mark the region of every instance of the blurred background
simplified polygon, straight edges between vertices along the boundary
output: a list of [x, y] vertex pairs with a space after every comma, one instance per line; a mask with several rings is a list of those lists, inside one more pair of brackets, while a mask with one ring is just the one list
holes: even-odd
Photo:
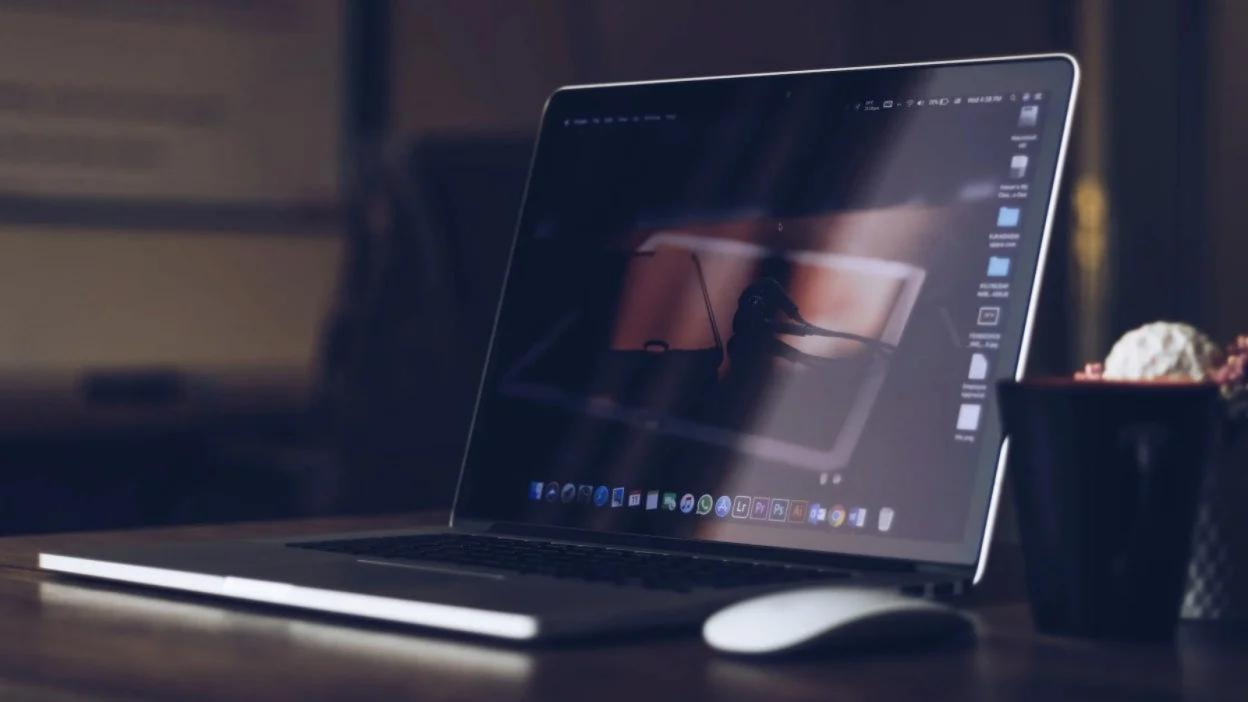
[[1248, 329], [1248, 281], [1235, 264], [1248, 250], [1240, 158], [1248, 154], [1238, 123], [1248, 115], [1247, 55], [1248, 4], [1226, 0], [946, 0], [357, 0], [11, 0], [0, 4], [0, 534], [446, 507], [450, 502], [535, 131], [546, 96], [560, 85], [1062, 51], [1082, 61], [1084, 80], [1029, 372], [1064, 373], [1102, 356], [1119, 333], [1153, 318], [1192, 321], [1220, 339]]

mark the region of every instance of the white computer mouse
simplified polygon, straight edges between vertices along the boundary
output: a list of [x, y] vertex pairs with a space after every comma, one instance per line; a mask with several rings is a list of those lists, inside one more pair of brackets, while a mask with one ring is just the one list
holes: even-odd
[[879, 646], [888, 643], [910, 644], [971, 633], [974, 625], [968, 616], [949, 606], [898, 594], [892, 590], [825, 586], [786, 591], [757, 597], [733, 604], [714, 614], [703, 625], [703, 638], [712, 648], [725, 653], [762, 655], [787, 653], [823, 645], [857, 647], [865, 645]]

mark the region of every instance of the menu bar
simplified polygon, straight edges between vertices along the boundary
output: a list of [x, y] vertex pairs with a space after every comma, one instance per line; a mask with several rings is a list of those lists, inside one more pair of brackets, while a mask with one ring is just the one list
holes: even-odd
[[899, 109], [934, 108], [950, 106], [992, 104], [1010, 102], [1038, 102], [1044, 99], [1044, 92], [1024, 92], [1000, 94], [951, 96], [894, 98], [890, 99], [870, 99], [855, 101], [848, 106], [854, 111], [871, 112]]

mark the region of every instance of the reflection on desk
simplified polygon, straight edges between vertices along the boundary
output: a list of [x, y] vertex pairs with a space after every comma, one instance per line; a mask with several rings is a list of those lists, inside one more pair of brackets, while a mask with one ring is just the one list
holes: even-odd
[[400, 666], [413, 676], [428, 681], [443, 677], [469, 676], [477, 686], [493, 682], [505, 685], [521, 684], [529, 677], [534, 660], [524, 653], [443, 638], [413, 636], [410, 632], [386, 631], [284, 616], [281, 612], [238, 610], [142, 592], [121, 592], [81, 583], [43, 582], [38, 584], [40, 606], [45, 614], [58, 617], [65, 615], [91, 620], [142, 622], [144, 626], [187, 629], [202, 635], [242, 640], [256, 636], [283, 642], [316, 655], [333, 655], [345, 668], [361, 673], [369, 666]]
[[34, 570], [33, 554], [40, 549], [83, 540], [98, 544], [143, 541], [265, 537], [429, 525], [445, 515], [304, 521], [0, 539], [0, 695], [6, 699], [192, 699], [357, 700], [418, 698], [437, 700], [576, 700], [644, 702], [735, 699], [758, 701], [818, 699], [1091, 700], [1243, 699], [1248, 686], [1248, 637], [1242, 631], [1186, 625], [1174, 645], [1119, 644], [1039, 636], [1032, 632], [1027, 606], [1019, 599], [1017, 570], [1003, 550], [983, 589], [967, 602], [981, 623], [979, 643], [883, 652], [841, 652], [774, 661], [736, 659], [711, 654], [695, 630], [528, 649], [325, 616], [225, 602], [50, 575]]

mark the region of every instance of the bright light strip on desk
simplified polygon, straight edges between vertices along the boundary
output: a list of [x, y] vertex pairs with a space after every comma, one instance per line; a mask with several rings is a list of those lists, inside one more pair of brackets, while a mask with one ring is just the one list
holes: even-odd
[[39, 557], [39, 567], [44, 570], [238, 599], [421, 626], [520, 640], [535, 638], [538, 632], [538, 621], [530, 616], [408, 600], [342, 592], [253, 579], [217, 576], [42, 553]]

